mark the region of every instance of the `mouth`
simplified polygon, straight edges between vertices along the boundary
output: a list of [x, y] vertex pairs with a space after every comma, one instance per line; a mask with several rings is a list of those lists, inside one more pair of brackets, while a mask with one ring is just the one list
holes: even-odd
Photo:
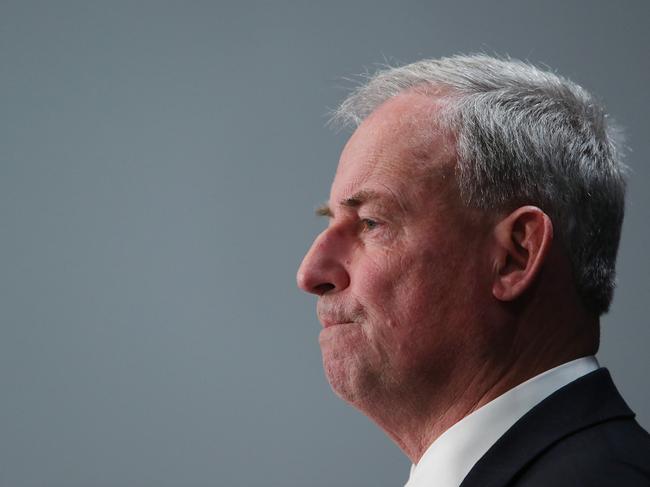
[[331, 328], [343, 325], [359, 324], [364, 319], [363, 310], [360, 306], [353, 303], [346, 305], [342, 303], [326, 302], [319, 300], [317, 308], [317, 316], [324, 329]]
[[345, 325], [354, 324], [357, 322], [349, 321], [337, 321], [325, 319], [321, 319], [321, 322], [324, 328], [332, 328], [330, 327]]

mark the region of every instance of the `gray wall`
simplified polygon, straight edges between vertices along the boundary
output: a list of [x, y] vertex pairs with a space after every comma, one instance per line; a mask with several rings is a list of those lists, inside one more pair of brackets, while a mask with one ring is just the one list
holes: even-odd
[[407, 479], [408, 461], [370, 421], [335, 398], [322, 375], [313, 299], [295, 290], [295, 269], [321, 224], [312, 216], [315, 205], [325, 199], [345, 135], [324, 129], [325, 111], [344, 96], [345, 78], [386, 60], [403, 63], [429, 57], [484, 50], [546, 63], [597, 93], [627, 130], [632, 173], [619, 268], [620, 283], [613, 309], [604, 322], [601, 362], [609, 367], [644, 427], [650, 427], [648, 328], [649, 301], [649, 130], [648, 1], [571, 1], [401, 1], [329, 2], [1, 1], [0, 12], [0, 486], [395, 486]]

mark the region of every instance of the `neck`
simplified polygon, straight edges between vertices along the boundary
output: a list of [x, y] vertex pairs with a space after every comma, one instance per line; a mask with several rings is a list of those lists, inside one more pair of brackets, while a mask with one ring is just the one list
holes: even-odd
[[366, 415], [373, 419], [402, 450], [415, 465], [429, 446], [448, 429], [468, 415], [526, 379], [521, 380], [505, 367], [498, 374], [492, 369], [488, 374], [487, 367], [475, 374], [456, 372], [453, 380], [449, 382], [447, 387], [436, 387], [423, 381], [409, 391], [403, 389], [394, 395], [392, 400], [385, 398], [371, 400], [371, 407], [360, 407]]
[[412, 385], [372, 399], [355, 405], [380, 426], [393, 441], [398, 445], [414, 464], [418, 463], [427, 448], [445, 431], [471, 413], [516, 386], [545, 371], [575, 359], [596, 353], [598, 346], [598, 319], [595, 323], [585, 320], [581, 326], [576, 326], [578, 316], [567, 315], [565, 308], [563, 317], [553, 317], [538, 315], [525, 316], [525, 323], [515, 323], [513, 327], [516, 331], [507, 342], [495, 347], [492, 353], [476, 354], [475, 349], [462, 360], [457, 360], [455, 370], [448, 370], [443, 380], [420, 379]]

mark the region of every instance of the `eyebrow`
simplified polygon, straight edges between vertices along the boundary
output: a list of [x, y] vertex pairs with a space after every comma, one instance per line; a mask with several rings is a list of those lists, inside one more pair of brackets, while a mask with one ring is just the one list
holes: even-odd
[[328, 204], [329, 203], [324, 203], [317, 208], [316, 208], [315, 212], [316, 216], [322, 217], [326, 217], [330, 218], [333, 217], [333, 214]]
[[[347, 198], [342, 199], [339, 203], [340, 206], [348, 208], [357, 208], [370, 201], [380, 199], [382, 198], [381, 193], [368, 190], [362, 190]], [[330, 218], [334, 216], [333, 212], [327, 202], [317, 208], [315, 212], [317, 216], [329, 217]]]
[[356, 193], [350, 197], [344, 199], [340, 201], [340, 205], [345, 207], [352, 208], [357, 208], [366, 203], [372, 200], [380, 199], [380, 194], [374, 191], [363, 190]]

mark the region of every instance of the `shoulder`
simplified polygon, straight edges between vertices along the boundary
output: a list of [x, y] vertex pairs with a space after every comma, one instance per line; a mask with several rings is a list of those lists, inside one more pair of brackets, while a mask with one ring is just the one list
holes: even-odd
[[638, 486], [650, 486], [650, 435], [631, 417], [612, 420], [574, 432], [551, 445], [518, 473], [511, 483], [512, 486], [530, 487], [539, 486], [568, 487], [587, 486], [591, 487]]
[[510, 428], [475, 465], [462, 483], [462, 487], [612, 487], [617, 486], [650, 487], [650, 435], [635, 421], [633, 413], [618, 392], [607, 369], [599, 369], [576, 380], [555, 392], [533, 408]]

